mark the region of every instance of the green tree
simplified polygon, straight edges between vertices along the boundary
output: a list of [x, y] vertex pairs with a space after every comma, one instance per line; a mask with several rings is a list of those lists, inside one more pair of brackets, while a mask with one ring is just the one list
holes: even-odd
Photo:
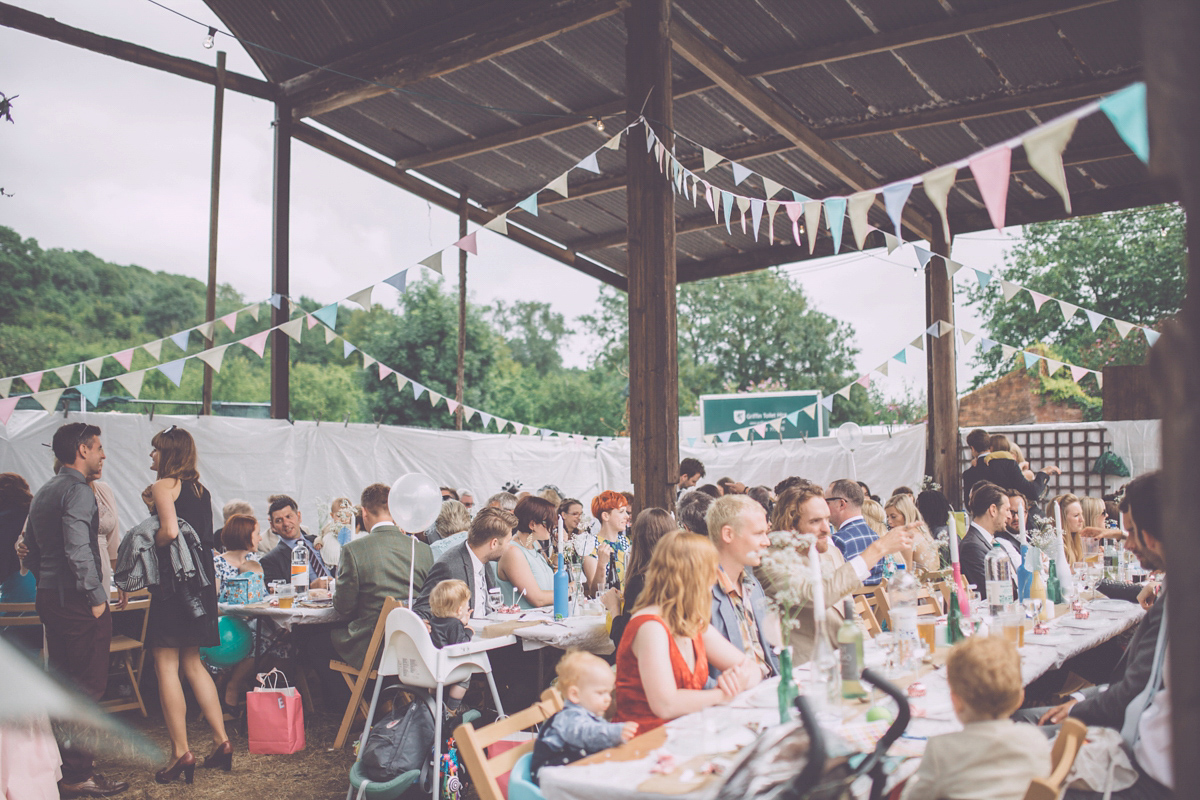
[[513, 360], [540, 375], [544, 376], [562, 368], [562, 358], [560, 350], [564, 338], [573, 332], [566, 325], [563, 315], [552, 311], [549, 303], [530, 301], [516, 301], [512, 303], [498, 302], [489, 311], [489, 319], [506, 342]]
[[[1140, 325], [1157, 327], [1180, 309], [1186, 289], [1186, 252], [1183, 209], [1173, 204], [1026, 226], [1022, 240], [1008, 253], [1002, 275], [1007, 280], [1092, 311]], [[968, 294], [968, 303], [977, 306], [992, 339], [1024, 348], [1042, 342], [1052, 357], [1097, 371], [1110, 364], [1143, 363], [1147, 350], [1146, 338], [1136, 330], [1123, 340], [1112, 323], [1105, 321], [1095, 332], [1082, 310], [1066, 321], [1056, 302], [1048, 301], [1037, 311], [1029, 294], [1022, 292], [1005, 302], [998, 280], [984, 287], [974, 287]], [[974, 383], [977, 387], [1009, 371], [1014, 364], [1004, 362], [999, 347], [978, 355], [976, 361], [982, 368]], [[1092, 381], [1086, 381], [1087, 391], [1095, 396], [1099, 390]]]

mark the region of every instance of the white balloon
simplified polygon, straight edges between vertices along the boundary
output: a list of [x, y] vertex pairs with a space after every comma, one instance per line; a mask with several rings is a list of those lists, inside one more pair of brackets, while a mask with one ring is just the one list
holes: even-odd
[[836, 436], [837, 440], [845, 450], [852, 452], [863, 443], [863, 433], [861, 428], [856, 422], [844, 422], [838, 429]]
[[442, 499], [439, 485], [426, 475], [418, 473], [408, 473], [401, 476], [392, 484], [389, 495], [388, 506], [393, 519], [401, 530], [412, 532], [424, 531], [435, 521], [442, 507]]

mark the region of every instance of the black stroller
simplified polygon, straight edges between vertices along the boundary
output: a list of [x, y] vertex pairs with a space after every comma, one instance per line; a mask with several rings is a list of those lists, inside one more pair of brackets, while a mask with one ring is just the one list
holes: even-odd
[[739, 756], [715, 800], [842, 800], [850, 797], [850, 785], [863, 776], [869, 776], [872, 782], [869, 800], [881, 800], [886, 782], [883, 759], [890, 746], [903, 734], [911, 718], [907, 697], [900, 689], [871, 670], [865, 669], [861, 679], [894, 699], [898, 707], [897, 716], [871, 753], [855, 764], [847, 753], [830, 756], [825, 737], [805, 696], [798, 697], [795, 702], [800, 714], [800, 722], [771, 728]]

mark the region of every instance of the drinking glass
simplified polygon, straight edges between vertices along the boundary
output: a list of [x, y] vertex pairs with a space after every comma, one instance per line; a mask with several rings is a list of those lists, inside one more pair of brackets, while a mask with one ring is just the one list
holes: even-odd
[[497, 587], [488, 588], [489, 610], [494, 612], [498, 610], [504, 603], [501, 589]]

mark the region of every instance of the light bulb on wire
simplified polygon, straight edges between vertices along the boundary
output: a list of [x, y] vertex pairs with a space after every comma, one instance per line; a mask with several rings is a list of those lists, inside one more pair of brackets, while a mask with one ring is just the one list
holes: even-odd
[[203, 42], [203, 47], [206, 49], [213, 49], [215, 42], [215, 36], [218, 30], [214, 27], [208, 27], [208, 32], [206, 37]]
[[605, 127], [604, 123], [602, 119], [596, 116], [595, 121], [595, 126], [598, 132], [603, 133], [605, 132]]

